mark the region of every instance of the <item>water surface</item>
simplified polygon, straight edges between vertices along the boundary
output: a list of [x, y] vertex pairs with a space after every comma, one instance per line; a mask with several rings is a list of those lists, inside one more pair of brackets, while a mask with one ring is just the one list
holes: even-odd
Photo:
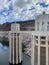
[[[0, 45], [0, 65], [9, 65], [9, 46], [5, 45], [4, 46], [1, 42]], [[23, 61], [22, 65], [31, 65], [31, 58], [28, 56], [24, 54], [23, 55]]]

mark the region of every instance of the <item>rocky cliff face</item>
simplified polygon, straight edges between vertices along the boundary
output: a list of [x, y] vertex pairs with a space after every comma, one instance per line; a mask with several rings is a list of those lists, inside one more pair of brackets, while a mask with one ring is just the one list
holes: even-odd
[[6, 23], [0, 24], [0, 31], [10, 31], [11, 27], [11, 23], [7, 22]]
[[[19, 22], [21, 21], [18, 22], [16, 22], [20, 24], [20, 30], [34, 30], [35, 22], [34, 20], [28, 20], [30, 21], [25, 21], [21, 22], [23, 21]], [[0, 25], [0, 31], [10, 31], [11, 29], [11, 24], [15, 22], [10, 23], [8, 22], [5, 23], [1, 24]]]

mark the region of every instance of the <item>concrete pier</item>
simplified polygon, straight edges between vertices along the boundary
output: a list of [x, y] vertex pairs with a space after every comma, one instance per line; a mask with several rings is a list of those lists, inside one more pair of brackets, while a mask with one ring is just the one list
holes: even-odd
[[17, 33], [11, 33], [9, 34], [10, 36], [10, 40], [9, 38], [10, 42], [10, 46], [9, 44], [10, 48], [10, 65], [21, 65], [22, 63], [22, 44], [21, 39], [22, 41], [21, 34]]
[[[14, 24], [11, 24], [11, 31], [9, 33], [9, 42], [10, 54], [10, 65], [22, 65], [22, 35], [18, 33], [15, 33], [18, 31], [20, 31], [20, 25], [16, 23], [12, 23]], [[14, 32], [15, 30], [16, 32]]]

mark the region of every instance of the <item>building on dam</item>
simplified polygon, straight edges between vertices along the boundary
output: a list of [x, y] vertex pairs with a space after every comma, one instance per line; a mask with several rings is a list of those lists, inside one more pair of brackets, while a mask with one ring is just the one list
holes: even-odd
[[[41, 14], [37, 16], [36, 16], [36, 18], [35, 18], [35, 30], [34, 31], [20, 31], [20, 25], [18, 23], [16, 24], [16, 23], [11, 24], [11, 30], [9, 34], [9, 45], [10, 47], [9, 48], [10, 48], [10, 64], [17, 64], [18, 65], [21, 64], [22, 61], [22, 35], [21, 35], [22, 33], [28, 33], [31, 34], [31, 65], [49, 65], [49, 14], [47, 14], [44, 12]], [[21, 33], [21, 34], [20, 34]]]
[[14, 23], [12, 24], [11, 25], [11, 30], [9, 34], [9, 42], [10, 54], [10, 65], [20, 65], [22, 62], [22, 49], [21, 38], [21, 34], [17, 33], [19, 34], [16, 34], [15, 31], [20, 31], [20, 25], [17, 23], [18, 24]]
[[49, 14], [46, 14], [44, 11], [43, 14], [38, 15], [35, 20], [35, 30], [32, 34], [32, 46], [31, 49], [32, 47], [31, 59], [32, 65], [49, 65]]

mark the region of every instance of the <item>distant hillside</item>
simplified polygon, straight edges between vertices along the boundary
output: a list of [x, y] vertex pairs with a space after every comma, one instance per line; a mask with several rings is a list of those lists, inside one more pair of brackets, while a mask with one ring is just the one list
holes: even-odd
[[11, 30], [11, 23], [7, 22], [6, 23], [0, 24], [0, 31], [7, 31]]
[[[31, 20], [27, 21], [20, 21], [15, 23], [19, 23], [20, 25], [20, 29], [23, 30], [34, 30], [35, 22], [35, 20]], [[7, 23], [0, 24], [0, 31], [10, 31], [11, 29], [11, 24], [16, 22], [8, 23], [10, 22], [5, 22]]]

